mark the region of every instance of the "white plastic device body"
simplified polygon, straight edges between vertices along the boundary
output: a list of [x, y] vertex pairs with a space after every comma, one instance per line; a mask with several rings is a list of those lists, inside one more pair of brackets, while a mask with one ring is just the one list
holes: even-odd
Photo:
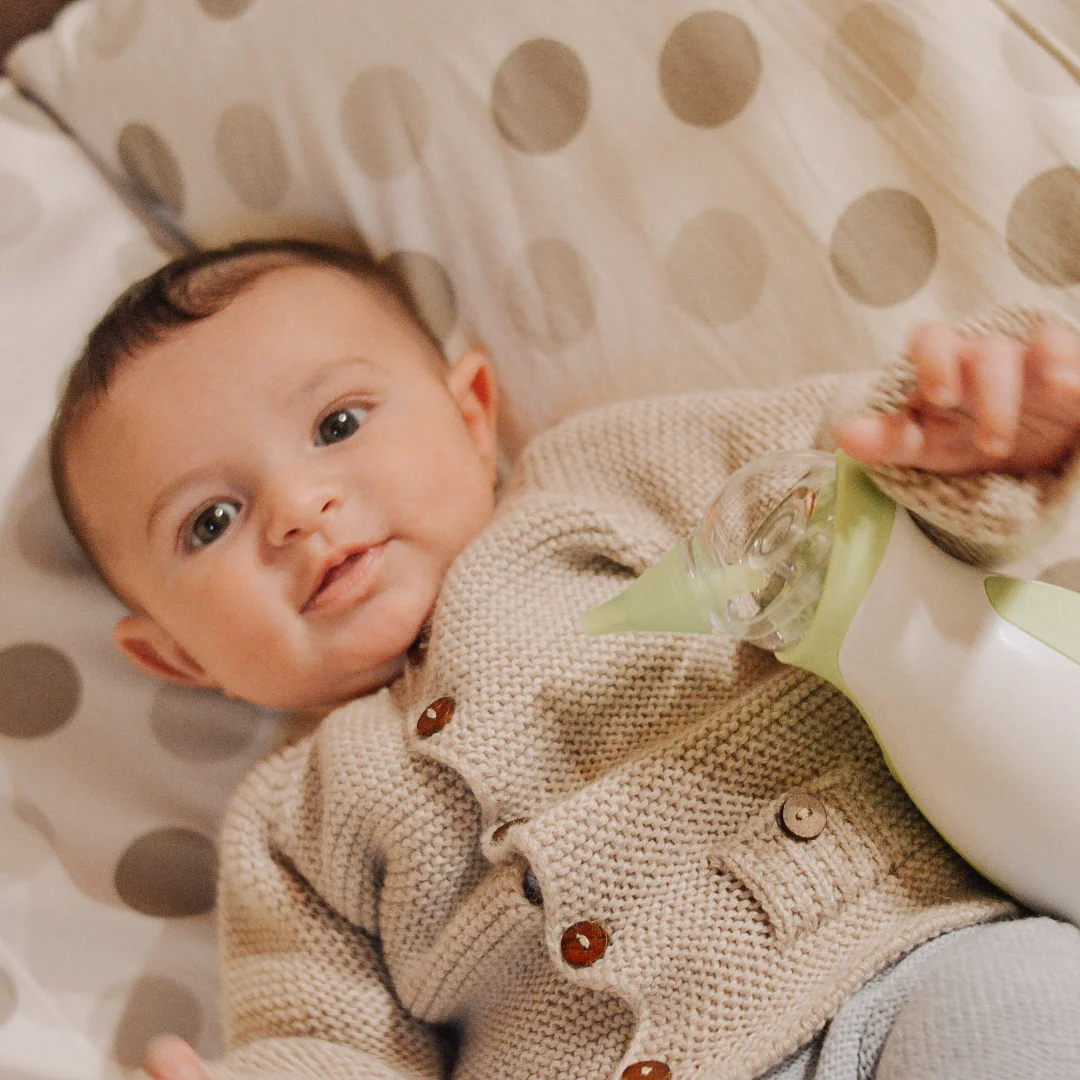
[[1034, 908], [1080, 924], [1080, 664], [1000, 616], [985, 591], [988, 573], [946, 555], [920, 531], [906, 512], [898, 508], [885, 554], [841, 644], [838, 658], [840, 672], [856, 704], [871, 727], [893, 771], [925, 816], [964, 858], [1007, 892]]

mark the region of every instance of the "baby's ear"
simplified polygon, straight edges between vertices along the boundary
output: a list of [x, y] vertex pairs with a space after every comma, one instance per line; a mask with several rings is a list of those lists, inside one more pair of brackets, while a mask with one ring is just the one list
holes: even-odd
[[139, 613], [124, 617], [115, 627], [113, 637], [118, 648], [140, 670], [160, 680], [184, 686], [217, 689], [218, 685], [200, 665], [155, 621], [147, 615]]
[[451, 393], [457, 402], [471, 437], [482, 457], [489, 462], [494, 470], [497, 457], [498, 390], [489, 355], [485, 349], [477, 347], [467, 351], [456, 361], [448, 374], [447, 381]]

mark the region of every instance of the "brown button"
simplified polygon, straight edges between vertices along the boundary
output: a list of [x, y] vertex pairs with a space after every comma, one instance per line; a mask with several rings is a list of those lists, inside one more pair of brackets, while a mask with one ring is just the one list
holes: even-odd
[[440, 697], [432, 702], [422, 713], [417, 722], [416, 729], [419, 736], [423, 738], [427, 738], [442, 730], [450, 721], [453, 717], [455, 705], [453, 698], [449, 697]]
[[564, 933], [561, 940], [561, 950], [564, 960], [573, 967], [589, 967], [604, 956], [608, 942], [608, 936], [602, 925], [591, 921], [583, 921], [571, 925]]
[[510, 829], [514, 826], [525, 823], [530, 819], [523, 817], [519, 817], [507, 821], [499, 825], [491, 834], [491, 840], [496, 843], [501, 843], [506, 837]]
[[621, 1075], [622, 1080], [670, 1080], [671, 1075], [671, 1069], [666, 1063], [656, 1060], [646, 1060], [633, 1063], [625, 1068]]
[[787, 797], [782, 806], [779, 822], [787, 833], [797, 839], [806, 840], [815, 838], [825, 829], [827, 822], [827, 814], [825, 804], [816, 796], [803, 792], [795, 792]]

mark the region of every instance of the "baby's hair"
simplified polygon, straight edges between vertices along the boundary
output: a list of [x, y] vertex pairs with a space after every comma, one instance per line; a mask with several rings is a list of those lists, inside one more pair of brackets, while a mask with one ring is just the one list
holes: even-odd
[[405, 281], [386, 265], [378, 263], [370, 254], [322, 243], [298, 240], [254, 240], [180, 256], [128, 288], [117, 298], [90, 333], [83, 350], [70, 369], [49, 433], [49, 459], [52, 481], [64, 520], [99, 573], [119, 594], [90, 545], [70, 488], [66, 459], [72, 431], [89, 410], [107, 394], [119, 370], [146, 350], [188, 325], [218, 313], [265, 274], [292, 266], [332, 267], [379, 287], [402, 306], [404, 312], [432, 343], [436, 357], [442, 357], [442, 346], [423, 318]]

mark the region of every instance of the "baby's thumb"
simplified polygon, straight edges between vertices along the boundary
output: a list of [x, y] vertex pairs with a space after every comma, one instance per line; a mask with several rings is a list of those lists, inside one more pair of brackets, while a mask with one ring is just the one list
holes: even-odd
[[153, 1080], [211, 1080], [194, 1049], [180, 1037], [166, 1034], [154, 1037], [146, 1048], [143, 1065], [146, 1074]]

